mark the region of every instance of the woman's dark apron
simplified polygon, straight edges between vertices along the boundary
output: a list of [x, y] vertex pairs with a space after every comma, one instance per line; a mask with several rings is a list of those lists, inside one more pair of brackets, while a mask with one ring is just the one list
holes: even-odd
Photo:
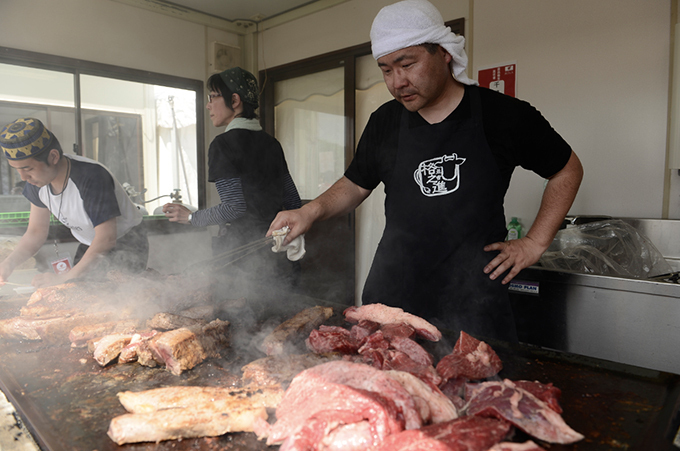
[[517, 341], [515, 325], [506, 287], [500, 283], [501, 277], [492, 282], [482, 269], [497, 253], [483, 251], [484, 245], [505, 240], [503, 200], [506, 190], [493, 155], [484, 134], [478, 89], [468, 89], [472, 111], [471, 118], [409, 128], [408, 113], [405, 109], [401, 119], [396, 164], [392, 179], [385, 181], [386, 199], [385, 204], [386, 226], [364, 289], [363, 303], [381, 303], [402, 308], [456, 334], [461, 330], [477, 336]]

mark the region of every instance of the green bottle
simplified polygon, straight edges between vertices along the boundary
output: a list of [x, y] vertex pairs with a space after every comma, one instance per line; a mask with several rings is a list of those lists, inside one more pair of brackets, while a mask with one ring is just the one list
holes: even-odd
[[520, 223], [517, 217], [512, 217], [512, 218], [507, 227], [508, 232], [506, 240], [519, 239], [522, 235], [522, 228]]

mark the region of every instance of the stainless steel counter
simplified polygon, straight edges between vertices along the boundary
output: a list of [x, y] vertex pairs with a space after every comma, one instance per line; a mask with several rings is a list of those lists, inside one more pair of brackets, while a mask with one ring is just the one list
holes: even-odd
[[[523, 271], [516, 277], [511, 288], [511, 295], [521, 341], [545, 347], [636, 366], [680, 374], [680, 284], [647, 280], [553, 271], [535, 266]], [[680, 266], [680, 221], [622, 218], [651, 240], [676, 272]]]

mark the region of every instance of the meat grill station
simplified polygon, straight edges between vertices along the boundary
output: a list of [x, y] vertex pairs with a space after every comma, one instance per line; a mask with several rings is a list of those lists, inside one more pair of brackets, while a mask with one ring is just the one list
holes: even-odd
[[[164, 386], [234, 386], [239, 384], [242, 366], [264, 355], [258, 348], [267, 331], [306, 308], [320, 305], [333, 308], [333, 314], [324, 324], [349, 327], [342, 315], [347, 306], [287, 293], [285, 303], [278, 299], [216, 299], [217, 311], [213, 315], [231, 322], [231, 344], [219, 357], [207, 359], [193, 368], [176, 375], [162, 367], [151, 368], [136, 364], [112, 364], [99, 366], [85, 348], [71, 348], [68, 343], [22, 340], [3, 340], [0, 346], [0, 387], [14, 406], [42, 450], [115, 450], [119, 449], [154, 450], [210, 449], [261, 450], [278, 449], [258, 439], [254, 433], [232, 433], [212, 438], [187, 439], [117, 446], [106, 434], [111, 418], [126, 413], [117, 398], [118, 392], [146, 390]], [[488, 341], [503, 361], [502, 378], [550, 382], [562, 390], [563, 419], [586, 438], [572, 445], [550, 445], [551, 450], [580, 450], [612, 448], [671, 450], [680, 424], [680, 376], [618, 363], [525, 345], [509, 345], [505, 343]], [[437, 360], [450, 352], [457, 338], [451, 332], [443, 331], [443, 339], [437, 343], [422, 343]], [[0, 320], [15, 317], [26, 303], [26, 297], [3, 300]], [[301, 342], [289, 350], [296, 353], [308, 352]], [[531, 438], [519, 431], [514, 440], [521, 441]], [[242, 321], [246, 316], [253, 321]]]

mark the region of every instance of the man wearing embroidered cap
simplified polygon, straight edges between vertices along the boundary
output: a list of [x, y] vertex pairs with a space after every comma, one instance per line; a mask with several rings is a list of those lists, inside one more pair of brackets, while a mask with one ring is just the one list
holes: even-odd
[[[523, 101], [478, 86], [466, 73], [465, 39], [452, 33], [437, 9], [428, 0], [406, 0], [384, 7], [375, 17], [370, 34], [373, 53], [393, 99], [373, 113], [363, 133], [354, 158], [344, 177], [318, 198], [296, 211], [279, 214], [269, 231], [286, 224], [292, 228], [287, 240], [307, 231], [313, 222], [350, 211], [361, 203], [381, 181], [385, 187], [386, 226], [364, 288], [362, 302], [394, 305], [450, 330], [516, 342], [517, 335], [506, 286], [519, 271], [535, 263], [550, 244], [576, 196], [582, 176], [582, 166], [571, 149], [535, 108]], [[506, 233], [503, 200], [516, 165], [533, 171], [548, 180], [538, 215], [525, 238], [504, 242]]]
[[[123, 270], [138, 271], [145, 269], [148, 255], [148, 242], [142, 222], [142, 214], [133, 204], [122, 187], [105, 167], [95, 161], [75, 155], [64, 155], [57, 137], [39, 120], [34, 118], [21, 118], [5, 126], [0, 132], [0, 145], [9, 165], [16, 169], [24, 183], [23, 194], [32, 203], [27, 230], [12, 253], [0, 265], [0, 285], [4, 284], [15, 268], [38, 251], [49, 237], [51, 214], [69, 228], [72, 234], [80, 243], [72, 262], [59, 252], [55, 239], [56, 260], [53, 266], [55, 271], [36, 275], [32, 283], [37, 287], [53, 285], [88, 274], [94, 269], [104, 270], [113, 266]], [[65, 271], [72, 264], [72, 269]]]
[[[282, 147], [276, 139], [262, 130], [255, 111], [259, 104], [259, 93], [257, 80], [253, 74], [239, 67], [235, 67], [209, 77], [207, 84], [209, 91], [207, 109], [214, 127], [227, 128], [210, 143], [208, 162], [208, 181], [215, 183], [221, 203], [207, 209], [191, 212], [185, 207], [171, 203], [164, 205], [163, 210], [170, 221], [198, 226], [219, 225], [219, 231], [213, 242], [213, 253], [217, 256], [262, 239], [274, 217], [280, 210], [299, 208], [301, 201], [296, 187], [289, 172]], [[272, 284], [281, 289], [295, 285], [299, 270], [299, 262], [288, 261], [285, 255], [259, 252], [238, 259], [243, 253], [234, 254], [229, 258], [236, 261], [226, 269], [231, 277], [222, 277], [225, 282], [234, 282], [237, 286], [228, 286], [232, 295], [239, 289], [243, 294], [252, 293], [252, 289]]]

